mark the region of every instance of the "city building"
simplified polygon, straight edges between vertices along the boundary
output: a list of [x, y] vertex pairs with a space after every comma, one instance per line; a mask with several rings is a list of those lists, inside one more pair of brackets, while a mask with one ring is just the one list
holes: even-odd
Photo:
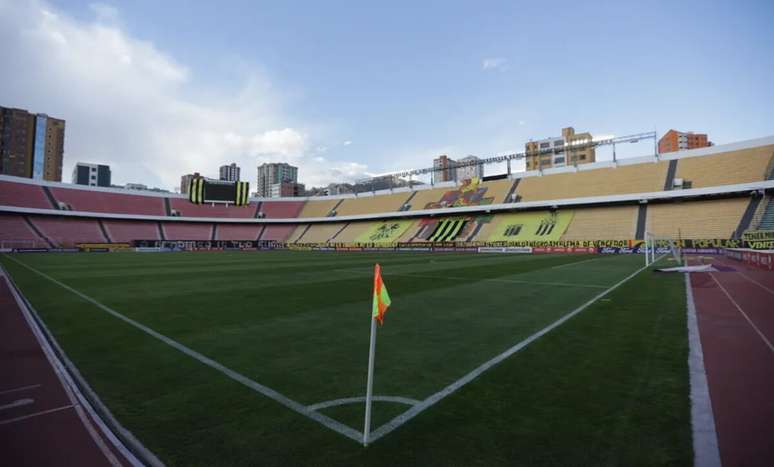
[[100, 164], [95, 164], [78, 162], [73, 168], [72, 179], [72, 183], [81, 185], [107, 187], [111, 187], [111, 171], [109, 166]]
[[433, 160], [434, 176], [434, 181], [435, 183], [450, 181], [456, 181], [456, 174], [455, 168], [456, 162], [448, 157], [447, 155], [442, 155]]
[[526, 165], [526, 170], [539, 170], [554, 167], [558, 167], [595, 162], [595, 150], [591, 133], [586, 132], [582, 133], [576, 133], [573, 127], [562, 128], [562, 136], [548, 138], [536, 141], [530, 141], [525, 145]]
[[701, 134], [690, 132], [681, 132], [671, 129], [658, 140], [658, 149], [660, 154], [690, 149], [706, 147], [713, 145], [708, 140], [707, 134]]
[[181, 177], [180, 189], [180, 193], [184, 194], [188, 194], [190, 186], [192, 179], [201, 176], [197, 171], [193, 174], [186, 174]]
[[[257, 167], [257, 177], [256, 192], [258, 197], [272, 197], [273, 185], [280, 185], [284, 182], [288, 182], [297, 183], [298, 168], [285, 163], [265, 163]], [[281, 187], [276, 189], [281, 192]]]
[[126, 183], [124, 187], [125, 189], [132, 190], [136, 190], [140, 191], [147, 190], [149, 189], [147, 185], [138, 183]]
[[240, 168], [234, 162], [229, 165], [220, 166], [219, 171], [219, 179], [223, 181], [240, 181]]
[[303, 196], [305, 193], [305, 185], [296, 182], [285, 181], [269, 185], [269, 195], [264, 197], [276, 198], [285, 197], [294, 197]]
[[480, 162], [480, 158], [471, 155], [457, 160], [456, 179], [459, 181], [476, 178], [482, 179], [484, 176], [484, 166]]
[[65, 121], [42, 114], [30, 114], [28, 110], [0, 107], [0, 173], [8, 175], [51, 181], [61, 181], [64, 147]]

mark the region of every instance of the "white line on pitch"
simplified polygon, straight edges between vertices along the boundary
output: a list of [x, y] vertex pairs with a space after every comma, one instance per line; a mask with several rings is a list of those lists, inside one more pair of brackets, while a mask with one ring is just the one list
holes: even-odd
[[[317, 411], [326, 408], [342, 405], [366, 402], [366, 396], [358, 396], [356, 397], [344, 398], [326, 401], [307, 406], [307, 409]], [[412, 406], [420, 403], [420, 401], [409, 398], [397, 396], [373, 396], [372, 399], [378, 402], [387, 402], [398, 403]]]
[[596, 261], [602, 258], [599, 257], [594, 257], [596, 258], [591, 258], [586, 260], [574, 262], [565, 263], [560, 265], [550, 267], [547, 269], [557, 269], [566, 267], [574, 265], [581, 264], [588, 262], [595, 261]]
[[471, 283], [483, 281], [492, 282], [515, 283], [519, 284], [540, 285], [568, 287], [593, 288], [604, 289], [609, 286], [607, 286], [592, 284], [585, 284], [554, 282], [532, 281], [512, 279], [490, 278], [471, 278], [455, 276], [439, 276], [410, 273], [390, 273], [384, 275], [388, 277], [391, 275], [395, 276], [418, 277], [444, 280], [443, 279], [471, 281]]
[[0, 395], [3, 395], [15, 392], [23, 391], [37, 388], [41, 386], [41, 384], [36, 384], [34, 385], [30, 385], [2, 391], [0, 391]]
[[717, 279], [711, 272], [710, 275], [733, 304], [743, 316], [750, 325], [769, 348], [774, 353], [774, 346], [754, 323], [733, 298], [726, 289]]
[[[430, 407], [472, 381], [482, 374], [554, 329], [581, 312], [600, 299], [648, 268], [648, 266], [643, 266], [631, 274], [572, 311], [498, 355], [476, 368], [461, 378], [437, 392], [380, 427], [371, 433], [371, 441], [375, 441], [399, 427]], [[661, 255], [656, 261], [661, 259], [666, 255]]]
[[2, 405], [0, 405], [0, 411], [14, 408], [32, 404], [34, 403], [34, 399], [26, 398], [22, 399], [20, 399], [8, 404]]
[[331, 418], [317, 412], [309, 410], [306, 406], [285, 396], [277, 391], [259, 383], [184, 345], [156, 331], [151, 328], [116, 311], [75, 289], [32, 267], [12, 257], [7, 257], [11, 260], [67, 290], [111, 315], [123, 321], [202, 363], [216, 370], [247, 387], [283, 405], [288, 408], [317, 422], [324, 426], [360, 443], [362, 439], [362, 433]]
[[10, 424], [11, 423], [24, 420], [35, 417], [52, 413], [57, 412], [75, 407], [75, 405], [72, 404], [63, 406], [26, 415], [10, 419], [4, 420], [0, 420], [0, 425]]

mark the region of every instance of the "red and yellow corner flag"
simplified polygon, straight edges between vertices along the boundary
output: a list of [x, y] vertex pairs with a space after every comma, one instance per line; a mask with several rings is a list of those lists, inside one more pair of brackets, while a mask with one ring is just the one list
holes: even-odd
[[383, 318], [385, 313], [391, 302], [387, 289], [381, 277], [381, 268], [378, 262], [375, 266], [372, 314], [372, 318], [373, 318], [379, 321], [380, 325], [383, 324]]

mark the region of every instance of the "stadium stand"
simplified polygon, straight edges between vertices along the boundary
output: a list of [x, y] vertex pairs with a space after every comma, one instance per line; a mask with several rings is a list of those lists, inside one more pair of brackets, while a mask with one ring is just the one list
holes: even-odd
[[257, 204], [253, 202], [245, 206], [235, 206], [231, 205], [227, 206], [222, 204], [213, 205], [205, 204], [194, 204], [186, 199], [180, 198], [169, 198], [170, 204], [172, 210], [178, 212], [180, 217], [210, 217], [233, 218], [251, 218], [255, 217]]
[[613, 207], [594, 207], [574, 210], [573, 218], [560, 240], [588, 240], [592, 239], [619, 240], [635, 239], [636, 231], [638, 206], [615, 206]]
[[136, 240], [160, 240], [158, 226], [156, 222], [149, 221], [109, 220], [102, 220], [102, 223], [109, 235], [112, 241], [117, 242], [130, 242]]
[[481, 229], [475, 239], [481, 241], [499, 242], [504, 241], [558, 241], [573, 218], [573, 209], [554, 213], [547, 211], [533, 211], [510, 214], [505, 214], [493, 216], [492, 220], [483, 224]]
[[76, 218], [57, 216], [30, 216], [29, 219], [34, 226], [49, 240], [54, 244], [64, 247], [70, 247], [78, 243], [103, 243], [108, 241], [102, 232], [96, 219]]
[[217, 225], [216, 240], [256, 240], [263, 229], [264, 226], [260, 224], [240, 224], [222, 223]]
[[294, 228], [285, 240], [288, 243], [294, 243], [298, 241], [300, 237], [302, 237], [305, 233], [310, 227], [310, 224], [299, 224], [292, 227]]
[[424, 189], [416, 190], [414, 195], [409, 202], [411, 211], [422, 210], [429, 204], [437, 202], [441, 199], [444, 193], [454, 188], [446, 188]]
[[371, 222], [352, 222], [347, 224], [346, 228], [339, 233], [333, 243], [355, 243], [358, 238], [371, 229], [377, 223]]
[[0, 205], [37, 208], [44, 209], [54, 209], [55, 207], [47, 197], [42, 186], [31, 184], [0, 180]]
[[175, 222], [163, 222], [162, 226], [164, 233], [164, 237], [169, 240], [211, 240], [213, 225], [209, 223], [197, 223]]
[[325, 199], [313, 200], [309, 199], [304, 205], [298, 216], [302, 218], [313, 217], [327, 217], [333, 208], [343, 200], [339, 199]]
[[749, 202], [749, 198], [734, 198], [703, 201], [668, 203], [656, 203], [648, 205], [647, 222], [647, 231], [658, 237], [678, 239], [730, 239], [737, 228], [744, 212]]
[[354, 198], [346, 198], [336, 209], [336, 216], [365, 214], [386, 212], [399, 211], [410, 196], [412, 192], [399, 192], [401, 193], [385, 194], [370, 196], [361, 196]]
[[768, 177], [767, 169], [770, 165], [774, 154], [774, 145], [696, 157], [684, 157], [679, 159], [676, 173], [676, 177], [690, 183], [690, 188], [697, 188], [750, 182], [764, 180]]
[[50, 191], [58, 202], [66, 204], [71, 210], [89, 212], [137, 214], [161, 216], [165, 215], [164, 203], [163, 198], [159, 197], [96, 191], [92, 191], [69, 188], [49, 187]]
[[306, 201], [262, 201], [259, 207], [259, 212], [263, 214], [263, 217], [268, 219], [285, 218], [293, 218], [298, 217]]
[[303, 234], [296, 239], [296, 242], [301, 243], [325, 243], [345, 227], [346, 223], [335, 222], [337, 223], [311, 224], [310, 228], [305, 230]]
[[297, 229], [297, 225], [293, 224], [268, 224], [261, 235], [260, 240], [271, 241], [285, 241]]
[[634, 193], [652, 192], [663, 191], [669, 165], [669, 161], [662, 161], [606, 168], [601, 168], [522, 178], [517, 189], [517, 193], [521, 201], [533, 201]]
[[497, 204], [511, 202], [505, 198], [516, 180], [504, 179], [493, 181], [483, 182], [482, 186], [487, 188], [486, 197], [494, 197], [493, 203]]
[[23, 247], [30, 246], [30, 243], [45, 242], [30, 226], [25, 220], [24, 216], [15, 214], [0, 214], [0, 242], [3, 248]]

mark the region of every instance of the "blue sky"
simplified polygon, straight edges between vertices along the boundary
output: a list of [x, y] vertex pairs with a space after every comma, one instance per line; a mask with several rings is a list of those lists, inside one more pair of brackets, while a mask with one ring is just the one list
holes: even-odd
[[[218, 165], [236, 159], [251, 180], [258, 161], [286, 159], [300, 166], [300, 179], [314, 185], [376, 173], [431, 165], [433, 155], [446, 153], [453, 157], [520, 151], [528, 139], [557, 135], [565, 125], [597, 135], [619, 135], [672, 128], [707, 132], [716, 144], [774, 134], [774, 2], [396, 2], [229, 2], [139, 1], [104, 3], [52, 0], [17, 9], [19, 2], [0, 0], [0, 30], [5, 23], [17, 29], [0, 38], [30, 49], [59, 34], [65, 38], [56, 57], [68, 71], [67, 98], [41, 95], [40, 84], [19, 78], [0, 88], [0, 103], [47, 112], [68, 120], [67, 160], [105, 160], [114, 165], [117, 182], [146, 180], [169, 188], [184, 171], [195, 169], [214, 176]], [[46, 68], [5, 50], [13, 62], [38, 77]], [[132, 69], [118, 76], [111, 60], [119, 55]], [[129, 117], [148, 120], [141, 124], [110, 115], [119, 109]], [[111, 134], [126, 122], [134, 137]], [[94, 77], [82, 75], [85, 63], [97, 70]], [[100, 143], [94, 142], [95, 134], [112, 136]], [[91, 94], [89, 107], [77, 93]], [[42, 30], [41, 36], [33, 40], [29, 30]]]

